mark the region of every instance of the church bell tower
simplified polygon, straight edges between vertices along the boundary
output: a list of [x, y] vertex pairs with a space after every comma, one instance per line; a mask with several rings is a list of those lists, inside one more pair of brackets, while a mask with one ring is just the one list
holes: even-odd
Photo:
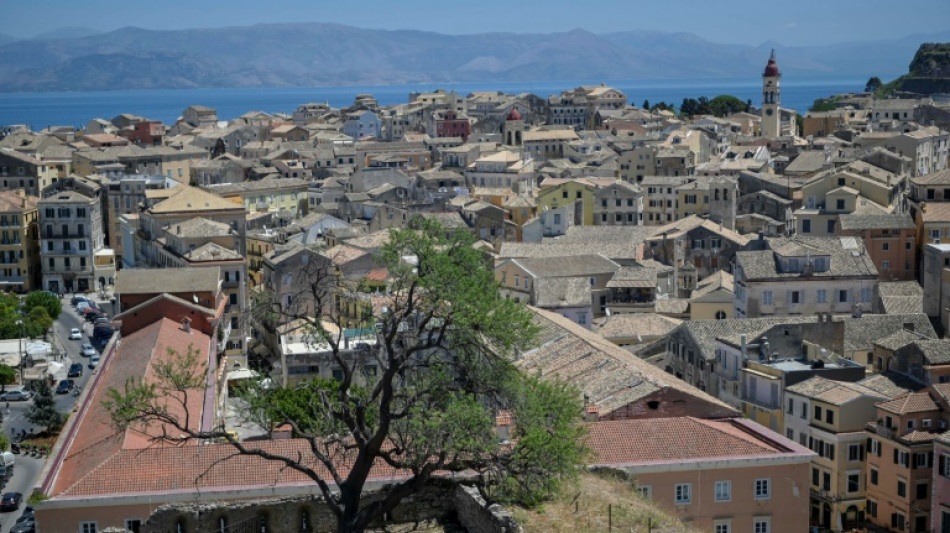
[[761, 134], [764, 137], [773, 138], [780, 136], [780, 122], [781, 118], [780, 103], [780, 83], [781, 75], [775, 59], [775, 51], [773, 49], [769, 60], [763, 74], [763, 101], [762, 105]]

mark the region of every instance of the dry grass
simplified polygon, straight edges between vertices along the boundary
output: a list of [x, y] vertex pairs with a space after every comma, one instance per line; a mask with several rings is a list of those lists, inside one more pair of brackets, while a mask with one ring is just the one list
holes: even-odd
[[[582, 473], [572, 485], [563, 487], [560, 496], [537, 509], [509, 508], [526, 533], [605, 533], [609, 531], [618, 533], [647, 532], [648, 526], [652, 524], [652, 531], [666, 533], [679, 532], [690, 533], [694, 531], [676, 518], [653, 504], [640, 498], [634, 491], [630, 482], [605, 475], [589, 473]], [[609, 514], [612, 514], [612, 530], [610, 524]]]

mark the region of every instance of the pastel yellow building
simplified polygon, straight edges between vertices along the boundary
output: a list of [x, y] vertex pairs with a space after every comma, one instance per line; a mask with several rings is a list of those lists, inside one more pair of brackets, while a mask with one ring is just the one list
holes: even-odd
[[571, 204], [580, 204], [581, 216], [581, 225], [594, 225], [594, 206], [596, 189], [613, 183], [615, 179], [587, 178], [566, 179], [560, 178], [547, 178], [541, 183], [539, 192], [537, 205], [539, 211], [551, 210]]
[[22, 190], [0, 191], [0, 291], [28, 292], [40, 288], [40, 259], [38, 229], [37, 197], [29, 196]]

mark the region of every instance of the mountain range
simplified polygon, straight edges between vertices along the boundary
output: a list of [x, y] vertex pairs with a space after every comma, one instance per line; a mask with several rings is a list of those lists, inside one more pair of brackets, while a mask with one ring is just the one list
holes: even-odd
[[714, 43], [688, 33], [673, 33], [642, 30], [597, 35], [584, 30], [544, 34], [487, 33], [470, 35], [454, 35], [408, 30], [373, 30], [326, 23], [289, 23], [206, 29], [159, 31], [128, 27], [96, 34], [78, 27], [21, 41], [0, 35], [0, 92], [71, 91], [217, 87], [250, 87], [574, 80], [611, 80], [744, 77], [763, 68], [771, 49], [775, 49], [783, 74], [799, 77], [888, 77], [904, 72], [919, 45], [926, 41], [950, 41], [950, 32], [822, 46], [785, 46], [767, 41], [756, 46]]

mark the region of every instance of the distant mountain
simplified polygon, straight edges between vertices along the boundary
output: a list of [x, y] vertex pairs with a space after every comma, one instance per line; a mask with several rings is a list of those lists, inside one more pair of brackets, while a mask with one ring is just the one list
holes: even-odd
[[104, 33], [103, 31], [84, 27], [62, 27], [35, 35], [29, 38], [29, 40], [49, 40], [62, 39], [81, 38]]
[[923, 40], [950, 40], [950, 35], [915, 36], [901, 39], [807, 47], [785, 47], [767, 42], [757, 46], [712, 43], [691, 34], [636, 31], [596, 35], [581, 29], [561, 33], [541, 34], [494, 33], [456, 36], [430, 32], [369, 30], [335, 24], [307, 23], [174, 31], [155, 31], [129, 27], [106, 33], [68, 37], [68, 28], [49, 38], [0, 43], [0, 91], [33, 91], [216, 87], [245, 87], [518, 81], [746, 77], [763, 68], [771, 47], [777, 48], [782, 72], [793, 76], [885, 76], [905, 71], [908, 59]]
[[17, 38], [8, 35], [2, 34], [0, 34], [0, 46], [4, 45], [11, 42], [18, 40]]

